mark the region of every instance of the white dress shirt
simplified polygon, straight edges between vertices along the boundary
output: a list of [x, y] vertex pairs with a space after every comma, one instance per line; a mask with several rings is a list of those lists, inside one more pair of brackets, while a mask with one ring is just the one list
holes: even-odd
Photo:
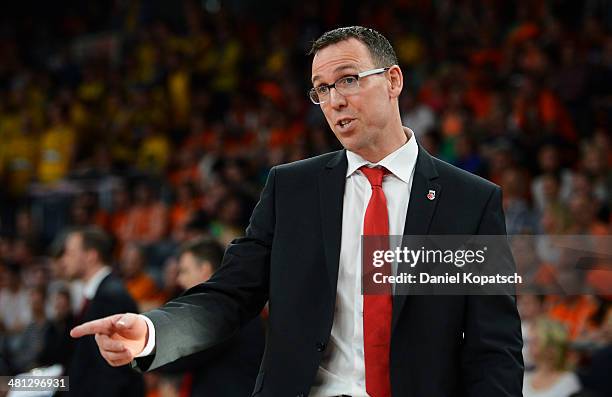
[[[371, 194], [371, 185], [359, 168], [364, 165], [385, 167], [391, 173], [385, 176], [382, 187], [386, 197], [389, 216], [389, 235], [403, 235], [418, 148], [413, 131], [404, 127], [408, 140], [404, 145], [375, 164], [370, 163], [355, 153], [346, 151], [348, 163], [344, 196], [341, 244], [335, 313], [329, 342], [319, 368], [309, 396], [316, 397], [328, 397], [346, 394], [355, 397], [367, 397], [365, 386], [365, 369], [363, 343], [363, 300], [361, 292], [361, 241], [365, 213]], [[149, 355], [154, 350], [155, 332], [153, 324], [147, 317], [143, 316], [148, 325], [149, 337], [144, 350], [137, 357]]]
[[389, 235], [403, 235], [418, 147], [412, 131], [405, 128], [409, 141], [376, 164], [371, 164], [353, 152], [347, 151], [348, 165], [344, 195], [341, 243], [335, 312], [330, 339], [316, 376], [314, 384], [309, 395], [313, 397], [327, 397], [345, 394], [355, 397], [366, 397], [364, 352], [363, 345], [363, 296], [361, 292], [361, 246], [365, 213], [371, 194], [371, 185], [359, 168], [364, 165], [371, 166], [384, 166], [390, 173], [384, 177], [382, 187], [386, 197], [389, 217]]
[[100, 284], [111, 272], [111, 268], [107, 266], [103, 266], [84, 284], [83, 289], [83, 295], [86, 299], [91, 300], [93, 299], [97, 291]]

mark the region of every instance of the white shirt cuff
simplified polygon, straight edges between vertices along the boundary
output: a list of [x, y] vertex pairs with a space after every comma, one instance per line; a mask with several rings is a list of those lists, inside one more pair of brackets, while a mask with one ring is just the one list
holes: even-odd
[[147, 317], [143, 315], [138, 315], [144, 319], [147, 325], [148, 331], [148, 339], [145, 347], [142, 352], [135, 356], [135, 358], [144, 357], [152, 354], [155, 347], [155, 329], [153, 324], [151, 320]]

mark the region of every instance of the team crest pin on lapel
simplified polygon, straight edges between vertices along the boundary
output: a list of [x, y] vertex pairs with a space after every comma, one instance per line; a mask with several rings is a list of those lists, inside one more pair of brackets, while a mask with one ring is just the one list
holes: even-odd
[[435, 199], [435, 190], [429, 190], [429, 191], [426, 197], [431, 201]]

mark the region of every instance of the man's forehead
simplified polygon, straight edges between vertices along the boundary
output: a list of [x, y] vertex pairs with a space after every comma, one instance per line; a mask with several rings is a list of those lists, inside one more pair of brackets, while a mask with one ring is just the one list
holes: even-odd
[[80, 245], [82, 241], [81, 235], [78, 233], [70, 233], [67, 237], [65, 241], [67, 246], [71, 246], [72, 247], [77, 246], [81, 246]]
[[182, 253], [179, 259], [179, 264], [181, 264], [182, 262], [183, 266], [185, 266], [189, 267], [191, 265], [197, 266], [198, 264], [198, 260], [196, 256], [191, 251], [187, 251], [183, 253]]
[[365, 64], [372, 63], [370, 54], [365, 45], [356, 39], [352, 38], [328, 46], [318, 51], [313, 58], [312, 67], [312, 80], [313, 82], [322, 78], [324, 74], [336, 74], [342, 71], [349, 70], [357, 70], [363, 68]]

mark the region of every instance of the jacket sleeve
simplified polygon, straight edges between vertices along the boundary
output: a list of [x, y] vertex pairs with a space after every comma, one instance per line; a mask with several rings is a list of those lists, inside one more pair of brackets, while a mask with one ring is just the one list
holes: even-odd
[[180, 358], [200, 351], [209, 350], [231, 338], [241, 327], [260, 313], [268, 299], [270, 264], [270, 257], [275, 225], [275, 168], [270, 173], [258, 203], [253, 211], [245, 237], [235, 239], [226, 250], [221, 266], [209, 281], [192, 288], [179, 297], [154, 310], [144, 313], [155, 325], [155, 353], [151, 356], [136, 359], [131, 366], [141, 370], [151, 370]]
[[[522, 396], [523, 367], [521, 324], [516, 305], [516, 296], [512, 293], [495, 295], [471, 295], [467, 297], [464, 331], [464, 342], [462, 354], [462, 369], [466, 395], [472, 397], [515, 397]], [[501, 189], [496, 186], [490, 196], [479, 225], [478, 235], [506, 235], [505, 223], [501, 198]], [[506, 243], [502, 249], [510, 250]], [[511, 266], [515, 266], [511, 260]]]

